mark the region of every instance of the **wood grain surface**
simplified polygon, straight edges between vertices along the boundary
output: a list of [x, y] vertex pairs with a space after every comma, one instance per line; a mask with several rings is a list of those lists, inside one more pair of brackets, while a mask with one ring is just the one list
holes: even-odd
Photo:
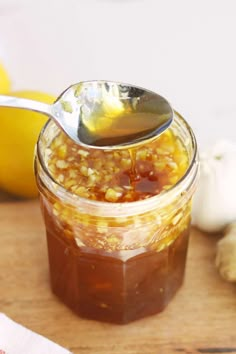
[[217, 237], [205, 235], [196, 230], [192, 230], [189, 249], [185, 284], [168, 307], [162, 314], [150, 317], [124, 326], [114, 325], [81, 319], [75, 315], [54, 296], [50, 291], [45, 233], [37, 201], [22, 202], [18, 201], [4, 201], [0, 205], [0, 310], [16, 321], [69, 349], [76, 354], [147, 354], [198, 353], [236, 353], [236, 287], [221, 280], [214, 266], [215, 248]]

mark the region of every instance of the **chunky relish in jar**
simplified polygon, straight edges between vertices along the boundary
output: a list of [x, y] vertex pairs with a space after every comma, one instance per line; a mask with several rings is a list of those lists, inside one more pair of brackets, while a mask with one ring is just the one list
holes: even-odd
[[[41, 193], [41, 203], [46, 226], [52, 289], [65, 303], [81, 316], [118, 323], [125, 323], [161, 311], [173, 296], [183, 281], [188, 240], [190, 219], [192, 188], [196, 178], [196, 167], [189, 183], [183, 187], [190, 164], [196, 157], [194, 137], [183, 119], [177, 116], [175, 124], [154, 141], [136, 148], [108, 151], [97, 149], [89, 149], [76, 145], [50, 122], [39, 139], [36, 163], [38, 187]], [[185, 129], [185, 136], [177, 130]]]
[[158, 194], [176, 184], [186, 171], [188, 166], [188, 157], [186, 149], [180, 140], [175, 136], [171, 130], [167, 130], [158, 138], [147, 145], [127, 150], [110, 150], [86, 149], [78, 145], [61, 133], [54, 139], [48, 151], [47, 167], [53, 179], [67, 190], [81, 197], [99, 201], [114, 202], [131, 202], [145, 199]]

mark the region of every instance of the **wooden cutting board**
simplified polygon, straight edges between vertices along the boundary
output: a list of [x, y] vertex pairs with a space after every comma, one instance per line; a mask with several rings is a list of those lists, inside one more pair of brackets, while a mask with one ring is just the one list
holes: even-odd
[[185, 284], [168, 307], [162, 314], [150, 317], [124, 326], [114, 325], [81, 319], [75, 315], [51, 293], [49, 284], [47, 255], [44, 228], [40, 213], [38, 202], [5, 202], [0, 203], [0, 310], [16, 321], [69, 349], [76, 354], [152, 354], [193, 353], [236, 353], [236, 286], [224, 282], [219, 276], [214, 265], [216, 237], [208, 236], [193, 229], [191, 235]]

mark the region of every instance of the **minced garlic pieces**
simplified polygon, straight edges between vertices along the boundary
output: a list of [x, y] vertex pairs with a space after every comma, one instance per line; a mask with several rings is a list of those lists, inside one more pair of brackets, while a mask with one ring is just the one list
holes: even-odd
[[128, 150], [105, 151], [98, 149], [87, 149], [76, 144], [65, 136], [62, 132], [54, 139], [50, 147], [50, 152], [47, 159], [48, 168], [53, 178], [61, 185], [69, 191], [82, 197], [94, 200], [105, 201], [114, 203], [119, 202], [130, 202], [149, 198], [171, 188], [183, 176], [187, 169], [189, 161], [185, 148], [178, 138], [177, 139], [169, 129], [158, 138], [146, 146], [137, 147], [131, 155]]
[[[86, 149], [75, 144], [62, 133], [54, 139], [49, 149], [46, 162], [49, 171], [54, 179], [68, 191], [83, 198], [114, 203], [127, 203], [152, 197], [169, 189], [184, 175], [189, 164], [187, 153], [182, 143], [169, 130], [147, 146], [141, 146], [131, 153], [127, 150], [106, 151], [95, 149]], [[180, 208], [177, 200], [163, 210], [152, 210], [144, 214], [125, 217], [97, 217], [91, 214], [85, 214], [72, 206], [65, 204], [58, 199], [52, 206], [52, 216], [56, 219], [57, 227], [61, 227], [67, 239], [73, 237], [78, 247], [93, 247], [111, 252], [119, 250], [127, 250], [150, 246], [151, 250], [160, 251], [167, 247], [188, 227], [190, 219], [190, 201]]]

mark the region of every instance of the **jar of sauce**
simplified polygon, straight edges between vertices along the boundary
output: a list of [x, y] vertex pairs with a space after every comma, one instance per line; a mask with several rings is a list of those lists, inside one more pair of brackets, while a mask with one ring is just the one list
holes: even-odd
[[183, 282], [190, 227], [191, 201], [195, 189], [198, 172], [198, 162], [196, 141], [191, 128], [179, 114], [175, 113], [174, 121], [169, 129], [155, 140], [141, 146], [127, 150], [104, 151], [99, 149], [88, 149], [78, 146], [65, 136], [53, 122], [49, 121], [42, 131], [38, 142], [35, 163], [36, 177], [40, 195], [41, 206], [46, 228], [52, 291], [68, 306], [80, 316], [92, 319], [117, 323], [126, 323], [162, 311], [173, 297]]

